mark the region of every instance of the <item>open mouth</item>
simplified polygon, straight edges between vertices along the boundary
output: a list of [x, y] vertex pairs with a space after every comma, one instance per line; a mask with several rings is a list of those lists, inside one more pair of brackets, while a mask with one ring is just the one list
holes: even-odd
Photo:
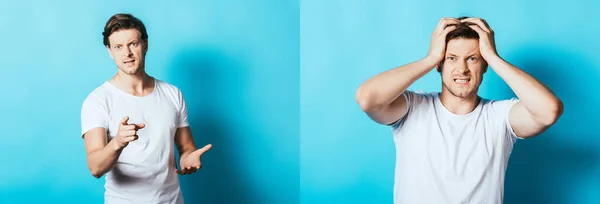
[[133, 64], [134, 61], [135, 63], [135, 60], [126, 60], [128, 61], [124, 61], [124, 64], [128, 65]]

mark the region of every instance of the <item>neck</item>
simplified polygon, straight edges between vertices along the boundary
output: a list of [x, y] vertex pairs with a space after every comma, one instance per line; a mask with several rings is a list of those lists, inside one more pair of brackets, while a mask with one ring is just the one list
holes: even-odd
[[111, 80], [118, 88], [130, 94], [137, 96], [143, 96], [147, 95], [153, 91], [154, 85], [154, 79], [142, 70], [137, 73], [133, 75], [130, 75], [123, 73], [119, 70], [119, 72], [113, 76]]
[[440, 100], [443, 106], [451, 112], [458, 115], [464, 115], [472, 112], [476, 108], [479, 103], [481, 99], [477, 94], [477, 92], [465, 97], [459, 97], [452, 95], [449, 91], [444, 89], [440, 95]]

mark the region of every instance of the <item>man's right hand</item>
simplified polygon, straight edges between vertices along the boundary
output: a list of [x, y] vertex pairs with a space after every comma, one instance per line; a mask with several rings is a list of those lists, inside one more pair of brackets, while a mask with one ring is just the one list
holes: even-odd
[[426, 59], [431, 60], [436, 63], [434, 64], [439, 64], [443, 59], [445, 55], [446, 43], [446, 37], [449, 32], [455, 30], [460, 23], [460, 21], [454, 18], [443, 18], [439, 21], [438, 25], [432, 35], [430, 49]]
[[130, 142], [138, 139], [137, 131], [145, 127], [145, 124], [128, 124], [129, 117], [125, 116], [121, 121], [119, 125], [118, 132], [116, 136], [113, 140], [115, 141], [115, 149], [118, 151], [126, 147], [128, 144]]

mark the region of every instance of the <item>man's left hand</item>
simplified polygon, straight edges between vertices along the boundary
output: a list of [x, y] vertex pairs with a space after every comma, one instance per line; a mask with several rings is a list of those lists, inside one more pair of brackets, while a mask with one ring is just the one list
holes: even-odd
[[212, 144], [209, 144], [197, 150], [186, 155], [182, 155], [180, 159], [180, 164], [181, 170], [175, 170], [180, 174], [190, 174], [195, 172], [199, 169], [202, 168], [202, 164], [200, 159], [202, 155], [210, 149], [212, 148]]
[[467, 22], [470, 28], [477, 32], [479, 36], [480, 52], [483, 58], [487, 61], [491, 60], [494, 57], [498, 56], [496, 49], [493, 30], [489, 26], [486, 21], [480, 18], [468, 18], [460, 21], [463, 22]]

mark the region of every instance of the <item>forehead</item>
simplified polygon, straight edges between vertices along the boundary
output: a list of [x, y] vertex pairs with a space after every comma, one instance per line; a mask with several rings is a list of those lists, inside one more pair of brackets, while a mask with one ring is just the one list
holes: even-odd
[[456, 39], [450, 40], [447, 44], [447, 48], [446, 50], [447, 54], [464, 55], [466, 55], [474, 53], [479, 53], [479, 40], [477, 39], [472, 39], [458, 38], [460, 39]]
[[134, 40], [140, 40], [141, 36], [141, 33], [136, 29], [123, 29], [114, 32], [109, 36], [109, 40], [111, 44], [118, 44], [128, 42]]

